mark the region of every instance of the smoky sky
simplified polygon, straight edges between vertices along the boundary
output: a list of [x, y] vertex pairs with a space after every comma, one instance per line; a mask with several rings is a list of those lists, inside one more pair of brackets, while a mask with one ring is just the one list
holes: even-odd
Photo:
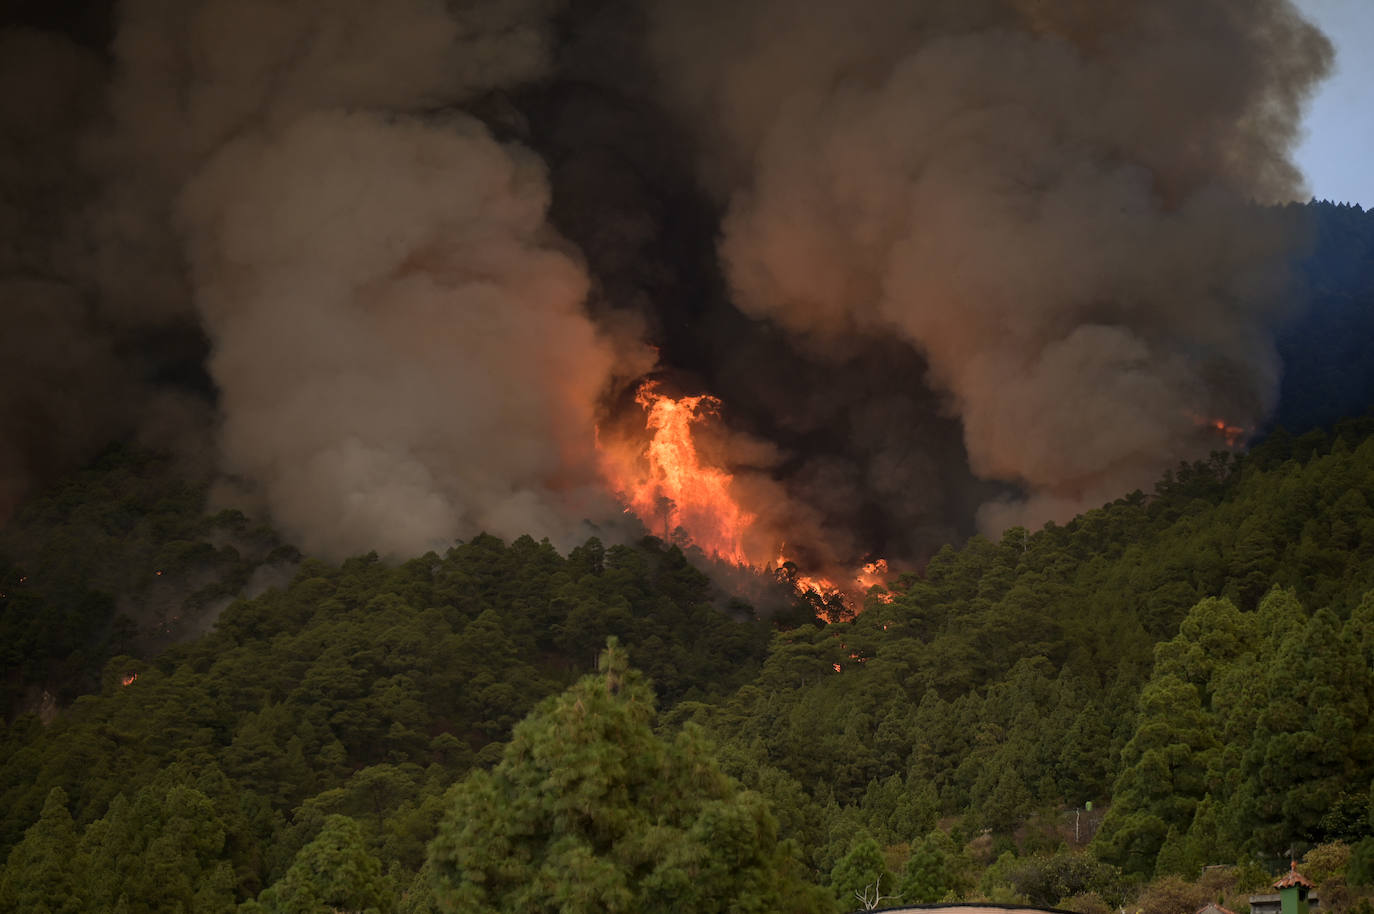
[[910, 564], [974, 530], [1059, 520], [1154, 481], [1162, 470], [1221, 446], [1213, 421], [1256, 428], [1273, 409], [1280, 369], [1272, 338], [1290, 299], [1283, 267], [1302, 243], [1271, 206], [1303, 195], [1290, 155], [1304, 102], [1330, 66], [1330, 44], [1284, 0], [1154, 0], [1150, 2], [657, 0], [397, 0], [126, 0], [116, 4], [14, 5], [0, 39], [0, 302], [5, 314], [0, 460], [5, 505], [115, 437], [181, 450], [221, 480], [218, 497], [250, 501], [310, 552], [410, 555], [477, 532], [547, 536], [563, 544], [624, 525], [597, 472], [596, 430], [634, 423], [633, 387], [645, 376], [723, 401], [705, 447], [735, 473], [741, 500], [806, 563], [824, 569], [879, 555]]

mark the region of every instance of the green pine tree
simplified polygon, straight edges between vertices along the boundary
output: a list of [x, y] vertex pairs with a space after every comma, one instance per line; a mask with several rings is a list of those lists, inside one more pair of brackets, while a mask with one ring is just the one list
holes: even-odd
[[658, 912], [828, 911], [829, 900], [800, 876], [791, 847], [779, 843], [776, 823], [760, 795], [744, 790], [722, 773], [697, 730], [689, 729], [671, 741], [654, 734], [654, 695], [612, 637], [600, 661], [600, 675], [586, 677], [567, 692], [548, 701], [517, 726], [499, 764], [490, 772], [476, 772], [454, 790], [452, 806], [430, 848], [431, 889], [439, 911], [479, 914], [514, 911], [552, 914]]
[[869, 909], [879, 907], [879, 901], [889, 897], [886, 893], [895, 891], [896, 881], [887, 868], [881, 849], [876, 839], [864, 834], [853, 842], [848, 853], [837, 861], [830, 874], [830, 884], [842, 908], [851, 909], [858, 908]]
[[967, 873], [971, 865], [948, 833], [936, 828], [914, 843], [899, 884], [900, 898], [905, 904], [924, 904], [937, 902], [967, 887]]
[[355, 820], [343, 815], [329, 815], [316, 838], [300, 850], [284, 877], [262, 893], [258, 901], [267, 914], [327, 914], [344, 911], [362, 914], [391, 914], [395, 907], [393, 894], [382, 871], [381, 863], [366, 848], [360, 827]]
[[81, 866], [77, 860], [77, 836], [72, 818], [67, 808], [67, 794], [60, 788], [53, 788], [49, 793], [39, 820], [26, 831], [23, 841], [11, 851], [6, 865], [0, 872], [0, 912], [21, 914], [80, 914], [88, 909], [75, 882]]

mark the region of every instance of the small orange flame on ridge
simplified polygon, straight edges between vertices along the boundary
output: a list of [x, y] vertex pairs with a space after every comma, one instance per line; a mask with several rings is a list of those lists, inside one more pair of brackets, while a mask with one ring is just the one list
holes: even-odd
[[1220, 419], [1215, 419], [1209, 424], [1222, 434], [1228, 446], [1235, 447], [1245, 435], [1245, 429], [1239, 426], [1231, 425]]
[[128, 686], [138, 679], [138, 673], [131, 673], [122, 677], [121, 684], [124, 686]]
[[1196, 413], [1189, 413], [1190, 418], [1198, 426], [1214, 430], [1221, 435], [1228, 447], [1236, 447], [1244, 441], [1249, 432], [1246, 428], [1232, 424], [1223, 419], [1217, 418], [1206, 418]]

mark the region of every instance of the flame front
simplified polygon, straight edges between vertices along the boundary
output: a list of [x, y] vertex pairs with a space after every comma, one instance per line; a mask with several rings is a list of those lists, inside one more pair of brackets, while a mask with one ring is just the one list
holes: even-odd
[[731, 491], [733, 475], [702, 462], [693, 435], [693, 427], [719, 407], [718, 399], [705, 395], [673, 399], [660, 392], [656, 382], [644, 382], [637, 392], [636, 401], [647, 413], [646, 427], [652, 436], [643, 450], [626, 459], [603, 449], [603, 471], [620, 500], [651, 530], [660, 533], [667, 542], [675, 539], [679, 531], [710, 556], [738, 565], [751, 565], [744, 546], [744, 538], [756, 516], [742, 508]]
[[885, 579], [889, 570], [882, 558], [863, 567], [847, 588], [835, 584], [830, 578], [801, 573], [774, 532], [760, 530], [758, 515], [744, 507], [737, 498], [734, 475], [704, 459], [697, 446], [695, 428], [717, 413], [721, 401], [708, 395], [673, 398], [662, 393], [657, 382], [647, 381], [638, 388], [635, 400], [644, 411], [647, 440], [636, 436], [598, 441], [603, 476], [626, 509], [666, 541], [694, 545], [710, 557], [763, 573], [771, 572], [802, 595], [814, 594], [825, 607], [817, 613], [828, 619], [851, 618], [858, 611], [848, 593], [861, 594]]

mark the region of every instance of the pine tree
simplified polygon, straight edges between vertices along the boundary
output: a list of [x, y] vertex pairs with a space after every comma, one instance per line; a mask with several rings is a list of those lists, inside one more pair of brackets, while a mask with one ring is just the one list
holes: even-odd
[[879, 899], [889, 897], [884, 893], [895, 888], [896, 881], [887, 869], [881, 848], [876, 840], [870, 836], [864, 835], [852, 843], [849, 852], [836, 863], [830, 874], [830, 884], [842, 908], [877, 908]]
[[75, 881], [80, 866], [77, 860], [77, 836], [72, 818], [67, 808], [67, 796], [61, 788], [53, 788], [49, 793], [39, 820], [26, 831], [23, 841], [10, 852], [7, 864], [0, 872], [0, 911], [28, 914], [79, 914], [87, 909]]
[[196, 788], [177, 782], [178, 772], [170, 772], [167, 777], [138, 791], [131, 803], [120, 794], [104, 815], [85, 830], [78, 851], [89, 859], [82, 872], [90, 912], [124, 908], [130, 914], [155, 914], [180, 910], [202, 914], [227, 914], [234, 909], [235, 877], [226, 853], [226, 829], [211, 801]]
[[936, 828], [913, 844], [899, 885], [901, 901], [907, 904], [926, 904], [941, 901], [948, 895], [966, 887], [967, 874], [970, 864], [948, 833]]
[[319, 835], [299, 852], [284, 877], [262, 893], [258, 900], [267, 914], [328, 914], [332, 912], [359, 912], [363, 914], [390, 914], [394, 909], [394, 898], [383, 874], [380, 862], [367, 849], [358, 823], [345, 815], [332, 815], [327, 818]]
[[801, 878], [791, 848], [778, 842], [776, 823], [760, 795], [742, 790], [720, 770], [698, 731], [690, 728], [671, 741], [656, 736], [653, 694], [613, 638], [601, 658], [600, 675], [586, 677], [565, 693], [546, 702], [517, 726], [500, 762], [491, 772], [476, 772], [454, 790], [453, 803], [430, 849], [431, 887], [438, 910], [474, 914], [510, 911], [574, 914], [581, 912], [749, 912], [830, 910], [828, 898]]

